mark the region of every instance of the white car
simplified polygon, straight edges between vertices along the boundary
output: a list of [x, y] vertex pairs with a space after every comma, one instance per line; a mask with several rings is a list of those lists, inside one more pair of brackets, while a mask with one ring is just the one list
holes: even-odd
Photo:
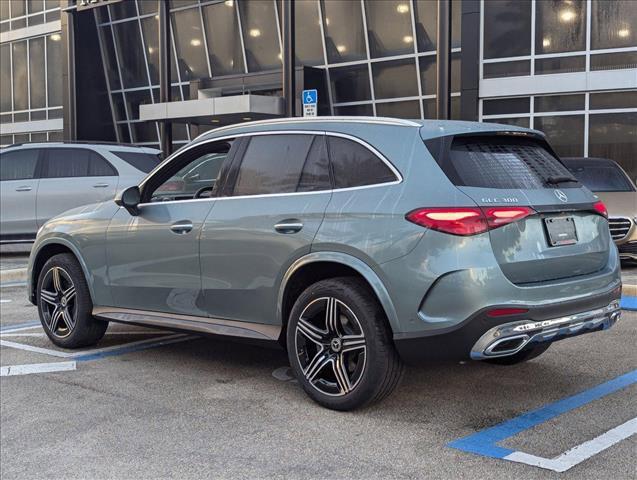
[[139, 183], [161, 160], [161, 150], [127, 145], [83, 143], [28, 143], [9, 146], [0, 150], [0, 243], [19, 243], [33, 241], [39, 228], [48, 220], [72, 208], [113, 199], [117, 191]]

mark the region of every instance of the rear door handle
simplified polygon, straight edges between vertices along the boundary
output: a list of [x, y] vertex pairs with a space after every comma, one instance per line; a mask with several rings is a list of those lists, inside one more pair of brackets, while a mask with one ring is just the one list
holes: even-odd
[[15, 191], [20, 192], [27, 192], [32, 190], [32, 187], [30, 186], [18, 186]]
[[290, 234], [299, 232], [303, 228], [303, 224], [300, 220], [294, 219], [284, 220], [274, 225], [274, 228], [277, 232], [285, 234]]
[[172, 225], [171, 225], [170, 229], [175, 233], [180, 234], [185, 234], [189, 232], [193, 229], [193, 225], [192, 222], [186, 221], [182, 221], [184, 222], [179, 222]]
[[109, 184], [105, 183], [98, 183], [93, 185], [93, 188], [105, 188], [109, 186]]

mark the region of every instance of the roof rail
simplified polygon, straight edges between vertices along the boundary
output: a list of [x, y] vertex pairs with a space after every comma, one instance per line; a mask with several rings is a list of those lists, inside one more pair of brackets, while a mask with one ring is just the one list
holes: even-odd
[[154, 148], [148, 146], [142, 145], [138, 145], [127, 143], [119, 142], [97, 141], [33, 141], [11, 144], [3, 148], [6, 148], [27, 145], [38, 144], [67, 144], [90, 145], [96, 145], [117, 146], [137, 148]]
[[411, 127], [419, 127], [422, 125], [414, 121], [402, 119], [386, 117], [354, 116], [319, 116], [315, 117], [294, 117], [274, 118], [270, 119], [246, 122], [223, 126], [200, 134], [195, 140], [202, 138], [211, 134], [231, 129], [245, 127], [253, 126], [270, 125], [305, 122], [309, 123], [338, 122], [363, 123], [378, 124]]

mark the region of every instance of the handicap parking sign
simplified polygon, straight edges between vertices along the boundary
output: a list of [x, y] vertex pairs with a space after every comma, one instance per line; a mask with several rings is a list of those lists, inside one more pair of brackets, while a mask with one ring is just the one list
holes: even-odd
[[311, 90], [305, 90], [302, 92], [303, 114], [304, 117], [313, 117], [317, 116], [317, 106], [318, 94], [316, 88]]
[[313, 90], [304, 90], [302, 94], [303, 100], [303, 105], [316, 104], [318, 95], [316, 89], [311, 89]]

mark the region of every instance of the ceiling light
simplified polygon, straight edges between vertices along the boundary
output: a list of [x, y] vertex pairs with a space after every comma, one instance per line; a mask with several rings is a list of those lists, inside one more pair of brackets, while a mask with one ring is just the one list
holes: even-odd
[[212, 119], [211, 122], [214, 123], [218, 123], [221, 121], [218, 119]]
[[627, 28], [622, 28], [624, 29], [620, 29], [617, 33], [619, 37], [625, 38], [629, 36], [630, 34], [630, 30]]
[[148, 47], [148, 53], [152, 55], [154, 52], [155, 51], [153, 47]]
[[202, 40], [194, 38], [196, 39], [191, 39], [190, 44], [193, 46], [199, 46], [201, 45], [201, 41]]
[[562, 22], [569, 22], [573, 21], [576, 17], [577, 16], [575, 12], [573, 10], [569, 9], [564, 9], [559, 13], [559, 17]]
[[336, 48], [339, 53], [342, 53], [346, 51], [347, 50], [345, 45], [337, 45], [337, 47]]
[[61, 39], [61, 35], [56, 33], [54, 35], [53, 33], [50, 37], [52, 41], [60, 41]]
[[252, 117], [243, 117], [242, 120], [247, 121], [253, 120], [250, 118]]
[[396, 8], [397, 12], [403, 14], [409, 12], [409, 7], [407, 4], [401, 3], [402, 4], [398, 4]]
[[226, 0], [224, 3], [225, 5], [229, 7], [233, 7], [234, 3], [234, 0]]
[[543, 39], [542, 43], [543, 47], [549, 47], [551, 45], [551, 41], [550, 38], [543, 38]]
[[282, 54], [280, 53], [279, 52], [277, 56], [279, 60], [282, 60]]
[[407, 35], [403, 37], [403, 42], [409, 44], [413, 42], [413, 37], [409, 35]]
[[328, 17], [326, 17], [325, 20], [325, 24], [329, 26], [330, 22], [330, 21]]
[[252, 37], [256, 37], [254, 38], [261, 36], [261, 32], [260, 29], [256, 28], [249, 30], [249, 35]]

